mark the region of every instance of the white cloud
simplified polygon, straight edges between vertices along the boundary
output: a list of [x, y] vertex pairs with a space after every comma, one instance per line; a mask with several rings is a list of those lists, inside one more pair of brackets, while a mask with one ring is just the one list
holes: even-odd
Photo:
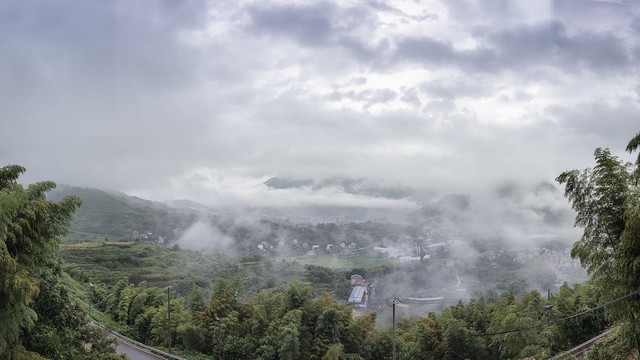
[[[479, 188], [500, 180], [540, 179], [550, 181], [562, 170], [590, 165], [594, 147], [607, 145], [619, 151], [638, 130], [639, 45], [636, 6], [602, 8], [590, 1], [537, 2], [525, 1], [436, 0], [376, 2], [365, 1], [305, 2], [196, 1], [183, 3], [118, 1], [110, 4], [59, 2], [54, 8], [33, 0], [3, 5], [0, 15], [5, 20], [0, 26], [0, 115], [4, 136], [0, 144], [0, 162], [26, 165], [29, 177], [144, 194], [152, 198], [204, 197], [211, 202], [250, 204], [337, 203], [359, 206], [413, 206], [402, 202], [354, 197], [335, 189], [322, 192], [301, 189], [283, 192], [265, 190], [260, 184], [272, 175], [306, 178], [351, 177], [425, 188]], [[588, 26], [598, 10], [605, 14], [596, 26]]]

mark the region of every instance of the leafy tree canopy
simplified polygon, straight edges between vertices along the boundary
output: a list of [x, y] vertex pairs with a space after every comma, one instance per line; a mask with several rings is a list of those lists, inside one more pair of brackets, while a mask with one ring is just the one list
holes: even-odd
[[[638, 186], [638, 161], [635, 165], [622, 162], [607, 149], [597, 148], [594, 153], [596, 166], [581, 171], [573, 170], [563, 172], [556, 180], [565, 185], [565, 194], [576, 213], [575, 225], [584, 229], [581, 239], [573, 245], [572, 256], [580, 259], [592, 276], [594, 282], [602, 292], [604, 299], [612, 300], [640, 289], [640, 278], [638, 274], [640, 270], [640, 194]], [[640, 323], [634, 314], [640, 314], [640, 301], [637, 298], [616, 303], [607, 309], [611, 319], [622, 322], [621, 337], [630, 344], [639, 345], [637, 335], [640, 331]], [[640, 132], [628, 144], [627, 151], [634, 152], [640, 144]]]
[[47, 200], [45, 193], [55, 187], [54, 182], [46, 181], [29, 185], [26, 189], [16, 181], [26, 169], [15, 164], [0, 168], [0, 324], [0, 355], [15, 344], [18, 339], [21, 329], [27, 329], [32, 327], [37, 318], [37, 314], [31, 306], [32, 302], [39, 293], [41, 282], [54, 267], [55, 261], [55, 252], [59, 243], [58, 237], [64, 235], [75, 211], [81, 205], [81, 200], [74, 196], [68, 196], [58, 203]]

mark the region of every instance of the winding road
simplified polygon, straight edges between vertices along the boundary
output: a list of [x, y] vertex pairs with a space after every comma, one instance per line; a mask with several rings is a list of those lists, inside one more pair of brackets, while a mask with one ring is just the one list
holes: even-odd
[[117, 341], [116, 353], [120, 354], [124, 354], [128, 355], [131, 360], [150, 360], [167, 359], [167, 358], [154, 354], [146, 350], [129, 343], [117, 337], [115, 337]]
[[[143, 344], [134, 341], [108, 328], [94, 320], [91, 320], [91, 324], [102, 329], [108, 333], [108, 337], [115, 339], [117, 341], [115, 349], [117, 354], [125, 354], [132, 360], [157, 360], [162, 359], [185, 360], [185, 359], [165, 353], [159, 350], [151, 348]], [[150, 351], [150, 348], [159, 353], [159, 355]]]

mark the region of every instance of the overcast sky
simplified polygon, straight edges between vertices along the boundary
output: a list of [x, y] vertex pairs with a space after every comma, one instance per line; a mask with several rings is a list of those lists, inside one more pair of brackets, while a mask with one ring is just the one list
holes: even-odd
[[212, 1], [92, 1], [0, 0], [0, 165], [19, 164], [27, 167], [26, 181], [49, 180], [74, 185], [110, 189], [157, 200], [187, 198], [208, 203], [256, 203], [314, 201], [374, 201], [341, 194], [340, 190], [268, 191], [261, 183], [272, 176], [319, 179], [339, 176], [414, 187], [464, 191], [507, 180], [551, 182], [563, 170], [591, 166], [595, 147], [609, 147], [620, 156], [628, 140], [640, 130], [640, 1], [555, 0], [277, 1], [216, 0]]

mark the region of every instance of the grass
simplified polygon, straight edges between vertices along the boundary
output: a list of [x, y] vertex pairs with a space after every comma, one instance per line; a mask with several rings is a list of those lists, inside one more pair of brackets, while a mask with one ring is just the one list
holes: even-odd
[[120, 242], [98, 241], [100, 242], [66, 243], [60, 245], [59, 255], [64, 261], [63, 269], [74, 278], [86, 284], [88, 283], [113, 285], [121, 279], [127, 279], [131, 283], [137, 284], [145, 280], [148, 286], [161, 288], [171, 283], [181, 296], [187, 296], [194, 283], [203, 288], [206, 296], [210, 296], [211, 286], [218, 278], [231, 279], [238, 276], [242, 282], [241, 294], [246, 295], [267, 289], [287, 287], [289, 283], [296, 281], [313, 286], [314, 295], [326, 290], [331, 293], [336, 292], [335, 284], [309, 283], [304, 265], [317, 265], [329, 268], [339, 272], [356, 268], [367, 269], [390, 263], [388, 258], [362, 253], [355, 253], [340, 255], [302, 256], [286, 258], [257, 257], [253, 259], [245, 257], [240, 259], [219, 254], [204, 254], [192, 251], [174, 251], [154, 244], [139, 242]]
[[153, 244], [138, 242], [102, 242], [68, 243], [61, 244], [58, 253], [65, 263], [63, 269], [73, 277], [87, 282], [102, 283], [112, 285], [121, 279], [126, 279], [135, 284], [145, 280], [148, 286], [163, 287], [169, 284], [174, 285], [180, 293], [189, 293], [193, 282], [206, 289], [218, 278], [230, 279], [236, 276], [241, 276], [245, 292], [256, 292], [266, 288], [285, 286], [290, 282], [303, 280], [304, 269], [301, 264], [283, 259], [276, 260], [269, 258], [254, 261], [242, 262], [233, 257], [217, 254], [204, 254], [192, 251], [175, 251]]
[[186, 253], [169, 250], [156, 245], [137, 242], [109, 242], [104, 241], [67, 244], [60, 244], [58, 255], [66, 261], [65, 270], [71, 274], [84, 273], [88, 281], [99, 282], [107, 284], [113, 284], [122, 278], [127, 278], [134, 283], [145, 281], [151, 286], [163, 286], [169, 283], [176, 283], [194, 280], [193, 274], [197, 274], [198, 261], [194, 261], [194, 257]]

